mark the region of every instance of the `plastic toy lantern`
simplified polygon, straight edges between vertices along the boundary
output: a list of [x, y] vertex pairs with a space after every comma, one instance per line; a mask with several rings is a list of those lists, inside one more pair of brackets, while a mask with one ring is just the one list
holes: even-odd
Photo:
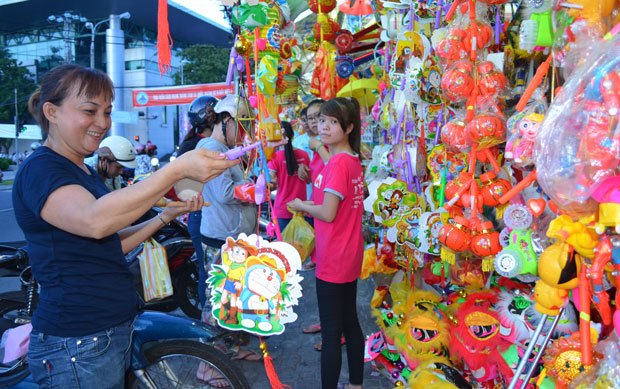
[[445, 188], [445, 196], [446, 200], [448, 200], [450, 204], [455, 204], [461, 207], [465, 206], [464, 205], [462, 199], [463, 195], [470, 187], [473, 179], [473, 175], [465, 171], [462, 171], [457, 178], [455, 178], [448, 182]]
[[466, 136], [465, 123], [458, 119], [452, 119], [441, 128], [441, 140], [451, 151], [459, 153], [462, 152], [467, 152], [471, 146], [471, 140]]
[[451, 264], [455, 264], [456, 260], [455, 252], [459, 252], [467, 250], [470, 246], [472, 237], [469, 228], [469, 221], [463, 217], [455, 215], [453, 223], [443, 225], [439, 233], [439, 239], [443, 246], [441, 252], [441, 257], [442, 261], [447, 262]]
[[483, 96], [497, 96], [506, 86], [506, 79], [504, 75], [495, 68], [492, 62], [488, 61], [477, 63], [478, 81], [479, 92]]
[[492, 207], [498, 206], [500, 203], [499, 199], [506, 193], [511, 189], [511, 184], [506, 180], [497, 178], [494, 171], [490, 171], [485, 173], [480, 176], [483, 186], [480, 191], [485, 205]]
[[447, 65], [451, 63], [468, 57], [468, 53], [464, 44], [467, 34], [465, 30], [454, 28], [450, 30], [446, 36], [439, 40], [436, 49], [436, 53], [444, 65]]
[[471, 94], [475, 86], [475, 82], [473, 76], [472, 77], [473, 65], [467, 61], [457, 61], [452, 69], [447, 71], [442, 77], [441, 84], [447, 98], [453, 102], [461, 102], [466, 100]]
[[491, 26], [487, 23], [480, 22], [475, 20], [469, 27], [467, 31], [468, 39], [464, 41], [464, 46], [467, 51], [471, 51], [472, 44], [475, 42], [476, 47], [474, 48], [479, 50], [483, 49], [489, 45], [493, 37], [493, 30]]
[[492, 222], [488, 221], [480, 224], [477, 229], [477, 234], [472, 237], [470, 250], [476, 255], [482, 257], [482, 270], [486, 272], [492, 271], [495, 257], [502, 249], [499, 233], [493, 230], [493, 226]]
[[466, 127], [467, 133], [471, 140], [477, 144], [476, 151], [479, 151], [502, 143], [505, 139], [506, 129], [504, 121], [498, 116], [490, 114], [483, 114], [475, 117]]

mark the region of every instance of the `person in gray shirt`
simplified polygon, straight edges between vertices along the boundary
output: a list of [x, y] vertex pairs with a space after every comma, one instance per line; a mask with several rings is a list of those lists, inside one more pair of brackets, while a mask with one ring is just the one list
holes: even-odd
[[[255, 204], [244, 202], [234, 197], [234, 188], [247, 182], [242, 166], [237, 165], [228, 169], [220, 176], [210, 181], [204, 185], [203, 194], [205, 200], [212, 204], [208, 207], [203, 207], [200, 232], [206, 245], [219, 249], [225, 242], [228, 236], [235, 238], [241, 233], [251, 234], [257, 231], [257, 210]], [[253, 120], [248, 108], [250, 104], [244, 99], [230, 94], [217, 103], [214, 109], [217, 114], [212, 126], [213, 130], [211, 136], [200, 140], [196, 147], [224, 153], [230, 149], [240, 144], [246, 133], [251, 133]]]

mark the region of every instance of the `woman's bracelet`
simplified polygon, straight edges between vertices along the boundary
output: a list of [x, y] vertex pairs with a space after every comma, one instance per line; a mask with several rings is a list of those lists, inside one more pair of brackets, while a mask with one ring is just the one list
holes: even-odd
[[157, 215], [160, 221], [162, 222], [163, 226], [166, 226], [167, 224], [163, 218], [160, 212], [158, 215]]

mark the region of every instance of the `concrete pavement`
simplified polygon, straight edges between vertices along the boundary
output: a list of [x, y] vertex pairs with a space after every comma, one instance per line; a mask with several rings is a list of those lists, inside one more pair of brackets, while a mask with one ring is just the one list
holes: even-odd
[[[303, 334], [302, 329], [312, 324], [319, 323], [314, 271], [307, 271], [302, 273], [304, 280], [302, 281], [303, 295], [299, 306], [295, 307], [295, 312], [300, 316], [296, 322], [287, 324], [285, 331], [282, 335], [271, 337], [265, 340], [276, 371], [282, 383], [286, 384], [295, 389], [320, 389], [320, 353], [314, 350], [313, 345], [320, 342], [320, 334]], [[372, 280], [358, 280], [357, 312], [364, 335], [367, 336], [379, 330], [370, 313], [370, 302], [374, 289], [374, 284]], [[236, 361], [240, 365], [253, 389], [271, 389], [265, 370], [263, 362]], [[394, 387], [387, 379], [375, 372], [373, 368], [367, 362], [364, 372], [364, 388], [373, 389], [390, 389]], [[340, 382], [348, 382], [348, 369], [346, 357], [346, 346], [342, 346], [342, 365]], [[259, 339], [253, 336], [249, 348], [259, 352]]]

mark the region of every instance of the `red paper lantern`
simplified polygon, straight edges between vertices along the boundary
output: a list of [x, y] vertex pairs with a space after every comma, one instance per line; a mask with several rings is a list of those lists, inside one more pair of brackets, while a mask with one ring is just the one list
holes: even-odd
[[487, 114], [483, 114], [475, 117], [466, 127], [466, 132], [470, 139], [478, 145], [477, 150], [483, 149], [500, 144], [505, 140], [506, 127], [503, 119], [495, 115]]
[[469, 224], [468, 220], [459, 216], [455, 216], [453, 224], [447, 224], [442, 227], [439, 234], [440, 234], [439, 239], [442, 244], [455, 251], [463, 251], [468, 249], [471, 243], [471, 234], [468, 228]]
[[483, 186], [480, 191], [482, 197], [485, 205], [493, 207], [500, 204], [499, 199], [511, 189], [511, 185], [507, 180], [503, 179], [498, 179], [494, 171], [490, 171], [485, 173], [480, 176]]
[[493, 230], [493, 226], [492, 222], [488, 221], [481, 224], [478, 228], [478, 232], [472, 237], [470, 249], [476, 255], [482, 257], [494, 256], [502, 250], [499, 233]]
[[337, 4], [336, 0], [308, 0], [308, 7], [312, 12], [317, 13], [328, 13], [332, 11], [336, 6]]
[[312, 31], [314, 36], [317, 41], [321, 41], [321, 29], [323, 34], [322, 39], [325, 41], [331, 41], [335, 39], [338, 31], [340, 31], [340, 26], [333, 20], [326, 15], [320, 14], [318, 18], [318, 22], [314, 26]]

